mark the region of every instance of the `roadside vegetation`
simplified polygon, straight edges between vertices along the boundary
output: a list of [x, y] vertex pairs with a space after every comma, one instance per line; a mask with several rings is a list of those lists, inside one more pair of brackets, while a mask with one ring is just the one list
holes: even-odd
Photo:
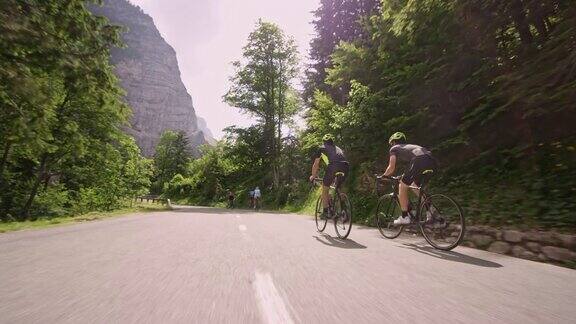
[[[255, 124], [250, 128], [229, 127], [225, 138], [216, 147], [206, 148], [202, 157], [187, 164], [186, 170], [165, 183], [164, 195], [196, 204], [224, 203], [227, 188], [236, 191], [239, 206], [247, 206], [248, 190], [258, 184], [263, 190], [264, 207], [292, 210], [310, 210], [315, 190], [307, 183], [312, 153], [324, 133], [336, 134], [336, 142], [345, 150], [353, 168], [347, 185], [358, 221], [370, 224], [376, 198], [371, 174], [383, 171], [388, 157], [388, 136], [397, 130], [408, 134], [408, 141], [429, 147], [440, 162], [442, 173], [433, 181], [433, 191], [445, 192], [457, 198], [465, 208], [470, 223], [512, 227], [553, 228], [565, 231], [576, 231], [576, 137], [574, 133], [576, 90], [576, 10], [567, 0], [504, 1], [466, 0], [380, 1], [322, 0], [313, 21], [317, 34], [311, 43], [311, 64], [305, 71], [305, 88], [300, 99], [293, 96], [294, 68], [290, 38], [272, 24], [259, 22], [247, 41], [242, 59], [234, 64], [238, 71], [231, 77], [231, 87], [224, 100], [255, 118]], [[283, 132], [297, 111], [305, 117], [305, 129]]]
[[5, 0], [0, 6], [0, 112], [0, 219], [5, 222], [24, 221], [83, 214], [93, 211], [110, 211], [125, 207], [125, 201], [148, 190], [153, 163], [143, 158], [134, 140], [123, 132], [131, 110], [122, 100], [123, 92], [119, 85], [109, 61], [110, 47], [121, 46], [119, 39], [120, 26], [110, 25], [106, 19], [92, 15], [86, 6], [93, 1], [74, 0], [70, 1], [43, 0], [37, 1]]
[[41, 217], [35, 220], [16, 222], [0, 222], [0, 233], [32, 229], [41, 229], [56, 226], [101, 220], [111, 218], [125, 216], [137, 213], [144, 213], [171, 210], [166, 204], [148, 203], [133, 203], [131, 207], [126, 207], [107, 212], [101, 211], [95, 211], [84, 214], [72, 216], [59, 216]]
[[[408, 134], [408, 141], [429, 147], [440, 162], [442, 172], [432, 181], [433, 190], [451, 194], [465, 207], [469, 223], [576, 231], [576, 136], [574, 130], [576, 103], [576, 9], [570, 0], [497, 1], [493, 0], [321, 0], [312, 23], [316, 31], [309, 53], [298, 53], [294, 41], [277, 25], [261, 20], [256, 23], [230, 78], [230, 87], [221, 99], [252, 117], [255, 123], [249, 127], [230, 126], [218, 145], [203, 147], [201, 157], [193, 156], [183, 133], [168, 131], [163, 136], [152, 160], [143, 158], [133, 138], [124, 133], [130, 113], [109, 61], [109, 49], [119, 45], [120, 26], [111, 26], [106, 19], [92, 15], [85, 6], [93, 1], [39, 1], [5, 0], [0, 7], [0, 216], [3, 222], [22, 222], [121, 209], [135, 196], [149, 193], [185, 203], [203, 205], [223, 205], [228, 188], [236, 193], [237, 206], [248, 206], [248, 191], [257, 186], [262, 189], [264, 208], [311, 212], [318, 191], [307, 182], [312, 154], [325, 133], [333, 133], [353, 166], [345, 189], [351, 194], [356, 220], [369, 225], [376, 198], [372, 174], [383, 172], [388, 156], [388, 136], [397, 130]], [[300, 56], [309, 55], [312, 63], [302, 71]], [[294, 126], [298, 114], [305, 120], [303, 128]], [[304, 89], [295, 88], [296, 80], [303, 80]]]

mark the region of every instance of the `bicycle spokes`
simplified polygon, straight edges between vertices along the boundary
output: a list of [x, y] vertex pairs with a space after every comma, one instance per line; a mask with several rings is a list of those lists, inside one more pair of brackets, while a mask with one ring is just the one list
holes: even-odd
[[385, 195], [380, 198], [376, 211], [376, 220], [378, 228], [381, 234], [385, 237], [391, 239], [398, 237], [401, 233], [403, 229], [403, 226], [395, 226], [393, 222], [398, 217], [401, 215], [401, 210], [398, 201], [395, 196], [391, 195]]
[[[463, 238], [465, 228], [464, 217], [462, 210], [456, 202], [448, 196], [438, 194], [429, 197], [425, 203], [421, 205], [420, 214], [429, 217], [427, 213], [431, 213], [432, 218], [420, 223], [421, 230], [424, 237], [433, 247], [444, 250], [449, 250], [457, 246]], [[428, 209], [426, 205], [430, 206]]]
[[346, 238], [349, 234], [351, 229], [352, 219], [352, 212], [350, 203], [347, 196], [345, 194], [341, 193], [339, 198], [335, 199], [334, 210], [335, 211], [334, 220], [335, 230], [339, 238]]

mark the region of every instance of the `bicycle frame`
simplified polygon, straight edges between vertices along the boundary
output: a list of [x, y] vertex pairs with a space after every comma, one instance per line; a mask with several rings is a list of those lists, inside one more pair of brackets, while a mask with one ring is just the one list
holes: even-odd
[[[334, 182], [330, 187], [329, 185], [329, 190], [332, 190], [332, 194], [331, 196], [329, 192], [329, 202], [328, 200], [330, 210], [332, 214], [333, 203], [334, 204], [335, 203], [335, 199], [340, 199], [340, 193], [341, 193], [340, 189], [341, 183], [337, 183], [340, 181], [338, 181], [340, 176], [336, 176], [336, 178]], [[316, 184], [322, 187], [323, 185], [322, 180], [321, 178], [317, 178], [314, 180], [315, 184]]]
[[[414, 217], [413, 224], [417, 224], [421, 222], [420, 219], [421, 204], [423, 203], [423, 197], [425, 198], [427, 194], [424, 189], [425, 185], [419, 186], [421, 187], [411, 185], [407, 187], [412, 190], [418, 190], [418, 195], [417, 204], [414, 206], [413, 201], [409, 198], [409, 206], [410, 204], [417, 210], [413, 216]], [[392, 184], [392, 192], [388, 194], [382, 195], [380, 197], [387, 195], [392, 195], [393, 199], [399, 200], [399, 188], [401, 176], [399, 177], [394, 177], [382, 179], [383, 178], [377, 178], [377, 181], [390, 181]]]

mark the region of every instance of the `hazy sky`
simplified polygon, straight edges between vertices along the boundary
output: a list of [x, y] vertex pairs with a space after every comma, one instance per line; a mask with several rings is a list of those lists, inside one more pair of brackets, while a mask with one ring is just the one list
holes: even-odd
[[309, 42], [314, 33], [311, 23], [313, 17], [311, 12], [319, 6], [319, 0], [129, 0], [138, 5], [148, 14], [152, 16], [160, 32], [165, 39], [176, 50], [183, 81], [193, 99], [197, 114], [206, 119], [208, 126], [217, 138], [221, 138], [223, 128], [234, 124], [244, 126], [251, 124], [251, 118], [222, 102], [222, 96], [228, 89], [228, 78], [233, 72], [230, 62], [241, 58], [242, 48], [259, 18], [279, 25], [287, 35], [293, 36], [299, 46], [300, 56], [305, 60], [308, 54]]

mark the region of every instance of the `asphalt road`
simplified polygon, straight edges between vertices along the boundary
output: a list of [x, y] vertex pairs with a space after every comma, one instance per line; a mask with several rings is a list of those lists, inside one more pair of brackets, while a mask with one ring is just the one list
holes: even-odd
[[[305, 216], [198, 208], [187, 208], [168, 212], [154, 213], [41, 230], [0, 234], [0, 323], [492, 323], [574, 323], [576, 318], [576, 271], [462, 247], [452, 252], [436, 252], [418, 238], [402, 238], [392, 241], [381, 238], [377, 230], [354, 227], [348, 241], [342, 241], [317, 233], [313, 221]], [[326, 233], [335, 235], [330, 223]]]

